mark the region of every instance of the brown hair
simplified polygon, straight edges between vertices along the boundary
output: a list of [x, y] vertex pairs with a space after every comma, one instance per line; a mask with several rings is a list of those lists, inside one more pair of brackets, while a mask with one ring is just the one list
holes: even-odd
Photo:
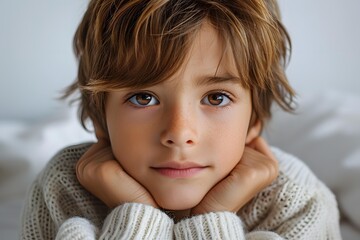
[[105, 110], [106, 92], [117, 88], [150, 86], [166, 80], [179, 69], [185, 58], [193, 37], [205, 19], [209, 21], [219, 32], [227, 46], [231, 48], [243, 86], [250, 90], [252, 98], [253, 114], [256, 118], [263, 122], [271, 116], [270, 109], [273, 101], [277, 102], [285, 111], [293, 111], [293, 104], [294, 92], [288, 83], [284, 70], [288, 54], [291, 48], [290, 38], [280, 21], [278, 5], [275, 0], [125, 0], [91, 0], [89, 5], [77, 30], [74, 39], [74, 48], [79, 64], [77, 80], [67, 88], [64, 96], [67, 97], [79, 89], [81, 94], [79, 112], [84, 128], [86, 119], [90, 119], [106, 130]]

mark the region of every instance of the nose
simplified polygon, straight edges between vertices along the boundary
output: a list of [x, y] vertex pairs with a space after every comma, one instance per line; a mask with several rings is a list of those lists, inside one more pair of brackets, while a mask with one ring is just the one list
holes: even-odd
[[161, 134], [161, 142], [163, 146], [170, 147], [175, 147], [184, 148], [193, 146], [197, 143], [198, 139], [198, 134], [197, 136], [198, 130], [196, 125], [197, 119], [194, 112], [189, 109], [182, 109], [176, 108], [170, 110], [165, 113], [164, 120], [164, 129]]

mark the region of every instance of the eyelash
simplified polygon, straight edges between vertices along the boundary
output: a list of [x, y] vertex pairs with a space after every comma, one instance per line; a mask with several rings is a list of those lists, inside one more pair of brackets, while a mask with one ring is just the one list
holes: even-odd
[[[160, 103], [157, 97], [154, 96], [155, 94], [147, 92], [137, 92], [139, 93], [134, 93], [130, 94], [130, 97], [127, 97], [125, 102], [129, 103], [130, 104], [134, 107], [141, 108], [151, 107], [152, 106], [157, 105]], [[224, 90], [218, 90], [207, 93], [201, 100], [201, 103], [204, 103], [205, 100], [209, 101], [207, 98], [211, 95], [219, 95], [224, 96], [227, 100], [228, 98], [229, 103], [226, 104], [221, 106], [220, 105], [222, 102], [219, 105], [205, 104], [206, 105], [214, 107], [221, 108], [228, 107], [228, 106], [233, 100], [229, 93], [228, 93]], [[133, 100], [136, 96], [137, 97], [141, 95], [147, 95], [151, 97], [150, 103], [155, 100], [156, 102], [155, 104], [149, 105], [144, 105], [132, 102], [132, 98]], [[136, 98], [135, 101], [137, 101]]]

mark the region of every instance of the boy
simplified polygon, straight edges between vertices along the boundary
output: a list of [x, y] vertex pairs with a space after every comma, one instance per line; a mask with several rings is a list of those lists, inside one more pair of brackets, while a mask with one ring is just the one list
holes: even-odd
[[24, 211], [22, 238], [29, 239], [174, 239], [340, 239], [337, 206], [333, 195], [311, 172], [301, 161], [274, 148], [270, 149], [259, 135], [265, 122], [270, 116], [270, 108], [273, 100], [286, 110], [291, 111], [294, 94], [285, 77], [283, 66], [286, 56], [289, 39], [279, 20], [277, 4], [273, 0], [220, 1], [130, 1], [92, 0], [76, 33], [74, 41], [79, 64], [78, 80], [67, 90], [67, 96], [79, 89], [81, 93], [81, 117], [83, 125], [89, 117], [94, 124], [98, 143], [72, 146], [60, 151], [49, 163], [30, 190], [30, 196]]

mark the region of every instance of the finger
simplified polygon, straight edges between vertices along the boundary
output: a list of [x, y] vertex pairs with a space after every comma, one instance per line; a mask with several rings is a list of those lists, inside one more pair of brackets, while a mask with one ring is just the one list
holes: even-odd
[[94, 127], [95, 131], [95, 134], [98, 140], [102, 140], [100, 139], [104, 140], [109, 141], [108, 139], [108, 135], [99, 124], [94, 121], [93, 122]]
[[268, 161], [261, 161], [262, 165], [263, 163], [269, 171], [269, 179], [274, 179], [278, 174], [278, 162], [276, 158], [270, 148], [266, 141], [262, 137], [258, 137], [255, 142], [254, 144], [255, 146], [255, 150], [267, 157]]
[[90, 146], [90, 147], [80, 158], [76, 164], [76, 174], [79, 180], [82, 180], [86, 173], [90, 171], [90, 172], [103, 162], [113, 160], [115, 159], [113, 155], [110, 147], [105, 143], [101, 141], [100, 141]]
[[269, 146], [266, 142], [262, 137], [256, 137], [251, 143], [252, 148], [257, 151], [274, 160], [276, 159]]
[[81, 173], [87, 165], [97, 159], [96, 155], [98, 154], [99, 150], [101, 150], [102, 146], [102, 144], [98, 142], [90, 146], [90, 148], [81, 156], [76, 165], [76, 169], [78, 173]]

